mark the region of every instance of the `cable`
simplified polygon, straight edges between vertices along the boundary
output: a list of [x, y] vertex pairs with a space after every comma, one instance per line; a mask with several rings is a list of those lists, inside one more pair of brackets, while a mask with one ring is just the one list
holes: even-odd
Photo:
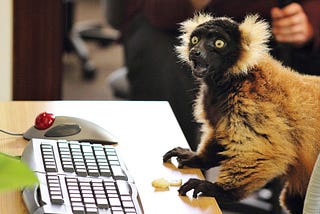
[[23, 133], [14, 133], [10, 132], [0, 129], [0, 132], [10, 135], [17, 136], [23, 136]]

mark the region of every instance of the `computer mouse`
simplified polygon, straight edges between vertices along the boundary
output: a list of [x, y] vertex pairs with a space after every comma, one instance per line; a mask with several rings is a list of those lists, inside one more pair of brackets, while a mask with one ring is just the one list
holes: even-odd
[[25, 139], [29, 140], [33, 138], [50, 139], [54, 139], [58, 140], [61, 139], [68, 140], [87, 141], [95, 143], [108, 144], [115, 144], [119, 142], [116, 139], [112, 134], [96, 124], [84, 119], [74, 117], [64, 116], [55, 116], [51, 113], [43, 112], [36, 117], [34, 126], [28, 129], [23, 135]]

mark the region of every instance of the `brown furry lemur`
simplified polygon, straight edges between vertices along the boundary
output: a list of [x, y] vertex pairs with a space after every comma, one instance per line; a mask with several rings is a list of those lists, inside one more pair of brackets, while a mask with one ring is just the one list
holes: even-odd
[[243, 199], [276, 177], [281, 178], [285, 184], [280, 198], [283, 205], [293, 213], [301, 213], [308, 183], [315, 162], [320, 150], [320, 77], [309, 76], [300, 74], [283, 65], [269, 55], [267, 43], [270, 36], [269, 25], [256, 15], [247, 16], [241, 24], [225, 17], [219, 17], [215, 18], [209, 15], [199, 14], [193, 18], [182, 23], [181, 45], [176, 48], [180, 58], [191, 66], [193, 74], [200, 82], [200, 91], [195, 106], [195, 117], [202, 125], [202, 136], [197, 152], [193, 152], [189, 149], [175, 148], [164, 155], [163, 159], [165, 163], [173, 157], [177, 157], [180, 169], [185, 166], [206, 169], [217, 166], [221, 166], [220, 173], [215, 183], [203, 180], [191, 179], [181, 186], [179, 193], [184, 196], [188, 191], [192, 190], [195, 198], [200, 194], [206, 196], [214, 196], [219, 200], [232, 201]]

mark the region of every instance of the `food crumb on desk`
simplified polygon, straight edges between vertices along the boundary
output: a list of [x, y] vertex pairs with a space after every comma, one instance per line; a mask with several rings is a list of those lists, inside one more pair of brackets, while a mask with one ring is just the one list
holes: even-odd
[[166, 191], [169, 190], [169, 187], [172, 186], [178, 187], [182, 185], [182, 179], [174, 180], [169, 181], [164, 178], [159, 178], [152, 181], [152, 186], [158, 190]]

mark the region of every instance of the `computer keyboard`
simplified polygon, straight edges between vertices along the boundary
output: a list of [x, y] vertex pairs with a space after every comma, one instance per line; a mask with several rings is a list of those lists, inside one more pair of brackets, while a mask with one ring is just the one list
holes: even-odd
[[62, 140], [32, 139], [25, 148], [21, 159], [28, 164], [30, 168], [34, 171], [39, 180], [39, 184], [31, 188], [25, 188], [23, 191], [23, 198], [29, 213], [60, 213], [91, 214], [95, 213], [116, 214], [122, 214], [126, 213], [135, 214], [142, 214], [143, 210], [135, 184], [118, 152], [116, 148], [110, 145], [92, 144], [88, 142], [83, 142]]

